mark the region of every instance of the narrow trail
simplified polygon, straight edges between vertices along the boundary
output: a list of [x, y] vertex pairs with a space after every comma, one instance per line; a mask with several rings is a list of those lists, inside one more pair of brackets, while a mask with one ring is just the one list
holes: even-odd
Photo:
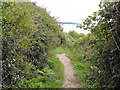
[[61, 54], [57, 54], [57, 56], [59, 59], [64, 65], [64, 77], [63, 88], [77, 88], [79, 83], [78, 84], [78, 80], [74, 77], [74, 72], [75, 72], [72, 67], [70, 60], [66, 55], [67, 54], [63, 53]]

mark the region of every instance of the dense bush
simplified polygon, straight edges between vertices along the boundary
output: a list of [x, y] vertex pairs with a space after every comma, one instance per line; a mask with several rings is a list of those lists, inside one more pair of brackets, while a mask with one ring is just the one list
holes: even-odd
[[108, 3], [110, 2], [102, 3], [102, 1], [99, 5], [100, 9], [101, 8], [98, 12], [94, 12], [93, 16], [88, 16], [88, 17], [83, 23], [83, 25], [78, 26], [81, 27], [87, 30], [90, 30], [92, 34], [93, 37], [87, 40], [89, 48], [84, 49], [86, 50], [90, 50], [92, 51], [91, 54], [87, 52], [85, 56], [90, 55], [90, 58], [86, 57], [87, 60], [89, 60], [95, 64], [96, 68], [98, 71], [98, 73], [96, 77], [95, 81], [99, 83], [98, 87], [107, 87], [107, 88], [111, 87], [115, 87], [120, 86], [120, 66], [120, 61], [119, 63], [120, 55], [120, 20], [120, 2], [114, 2]]
[[[2, 50], [3, 71], [3, 76], [2, 74], [3, 79], [2, 83], [3, 87], [29, 87], [27, 88], [33, 87], [31, 88], [38, 87], [46, 87], [43, 83], [47, 81], [52, 75], [52, 71], [50, 71], [50, 67], [48, 61], [47, 52], [53, 48], [61, 44], [62, 35], [62, 31], [61, 27], [57, 24], [56, 20], [47, 13], [46, 10], [35, 5], [35, 3], [27, 2], [26, 3], [22, 2], [18, 3], [8, 2], [2, 2]], [[37, 83], [31, 86], [35, 81]], [[46, 69], [43, 68], [48, 68]]]

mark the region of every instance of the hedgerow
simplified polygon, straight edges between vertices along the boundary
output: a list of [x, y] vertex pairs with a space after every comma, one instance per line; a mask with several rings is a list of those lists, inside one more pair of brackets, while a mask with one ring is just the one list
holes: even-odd
[[49, 78], [53, 75], [53, 77], [55, 76], [51, 73], [53, 73], [49, 66], [47, 52], [56, 46], [61, 44], [62, 30], [60, 26], [58, 25], [56, 20], [47, 13], [45, 9], [38, 7], [35, 3], [29, 2], [21, 2], [17, 3], [13, 2], [2, 2], [2, 63], [3, 67], [2, 78], [3, 78], [2, 82], [2, 86], [3, 88], [10, 87], [15, 87], [34, 88], [42, 88], [46, 87], [44, 83], [45, 82], [49, 81], [50, 82]]
[[[84, 45], [86, 48], [84, 52], [84, 53], [86, 52], [88, 53], [84, 54], [86, 60], [90, 61], [94, 63], [97, 71], [99, 71], [95, 74], [92, 75], [97, 78], [93, 80], [99, 83], [98, 87], [106, 87], [104, 88], [115, 87], [120, 86], [120, 61], [119, 63], [120, 57], [120, 21], [120, 2], [101, 2], [99, 5], [100, 9], [98, 12], [94, 12], [92, 16], [88, 16], [88, 18], [82, 23], [84, 24], [77, 26], [86, 30], [90, 30], [92, 34], [91, 33], [92, 37], [88, 37], [90, 38], [86, 40], [85, 41], [88, 42], [87, 44], [83, 43], [82, 46]], [[90, 52], [90, 54], [88, 50], [92, 51]], [[81, 40], [84, 42], [84, 40], [85, 39]], [[86, 45], [88, 46], [90, 47], [86, 47]]]

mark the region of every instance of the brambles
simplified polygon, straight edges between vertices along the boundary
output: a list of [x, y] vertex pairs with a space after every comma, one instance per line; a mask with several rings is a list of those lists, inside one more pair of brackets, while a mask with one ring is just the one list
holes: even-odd
[[[116, 87], [120, 85], [119, 83], [120, 79], [119, 77], [120, 75], [120, 65], [119, 61], [120, 57], [120, 38], [120, 32], [119, 27], [120, 29], [120, 21], [119, 23], [120, 16], [119, 18], [120, 12], [119, 8], [120, 6], [120, 2], [114, 2], [108, 3], [109, 2], [98, 5], [102, 8], [97, 12], [94, 12], [93, 16], [88, 16], [88, 18], [82, 23], [84, 24], [79, 26], [82, 27], [86, 29], [91, 31], [92, 34], [90, 35], [95, 36], [92, 38], [91, 36], [87, 41], [89, 42], [88, 46], [90, 47], [85, 49], [87, 50], [91, 50], [93, 52], [90, 55], [91, 58], [90, 59], [87, 55], [89, 54], [85, 54], [87, 60], [89, 60], [94, 63], [97, 67], [99, 71], [97, 72], [100, 73], [96, 76], [97, 80], [95, 80], [99, 83], [98, 87], [108, 87], [106, 88], [112, 87]], [[96, 24], [93, 23], [96, 22]]]
[[[57, 24], [56, 20], [49, 15], [45, 10], [35, 5], [34, 3], [28, 2], [15, 3], [11, 2], [2, 2], [2, 42], [3, 46], [2, 50], [3, 72], [2, 78], [3, 77], [2, 85], [4, 88], [9, 87], [21, 87], [28, 88], [32, 87], [33, 88], [37, 87], [42, 88], [46, 87], [44, 83], [45, 82], [50, 82], [49, 79], [53, 76], [52, 80], [55, 81], [55, 77], [52, 73], [54, 72], [48, 72], [50, 69], [47, 52], [58, 45], [60, 45], [62, 33], [61, 27]], [[36, 84], [32, 84], [36, 82]]]

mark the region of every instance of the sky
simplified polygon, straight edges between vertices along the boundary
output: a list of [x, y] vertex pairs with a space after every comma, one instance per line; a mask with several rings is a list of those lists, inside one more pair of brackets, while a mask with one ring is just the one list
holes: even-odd
[[[98, 6], [100, 2], [100, 0], [30, 0], [32, 1], [36, 1], [38, 6], [43, 7], [41, 8], [46, 8], [47, 12], [49, 12], [51, 16], [53, 16], [60, 22], [71, 22], [82, 23], [82, 21], [86, 18], [88, 17], [86, 16], [92, 15], [92, 13], [99, 10], [99, 7]], [[64, 32], [68, 32], [72, 30], [76, 31], [78, 33], [82, 33], [86, 34], [90, 32], [79, 28], [76, 28], [76, 25], [72, 25], [66, 24], [64, 25], [62, 25], [62, 27]]]

